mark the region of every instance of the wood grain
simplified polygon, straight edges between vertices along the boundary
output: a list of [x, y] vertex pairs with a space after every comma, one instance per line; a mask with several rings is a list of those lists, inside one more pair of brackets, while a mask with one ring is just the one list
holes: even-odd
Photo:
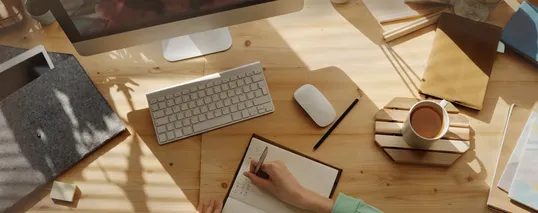
[[[200, 197], [203, 201], [224, 196], [251, 134], [257, 133], [296, 150], [344, 169], [337, 191], [358, 198], [388, 213], [393, 212], [487, 212], [486, 200], [509, 104], [516, 103], [532, 109], [538, 99], [538, 93], [528, 93], [538, 90], [538, 75], [532, 65], [512, 52], [497, 56], [483, 108], [480, 112], [459, 107], [468, 119], [475, 132], [469, 150], [449, 168], [431, 167], [395, 164], [374, 142], [374, 115], [395, 97], [421, 98], [417, 88], [424, 71], [434, 37], [433, 28], [426, 28], [394, 41], [388, 46], [383, 42], [382, 31], [399, 25], [380, 26], [360, 0], [350, 0], [347, 4], [333, 5], [327, 0], [305, 0], [305, 8], [300, 12], [230, 27], [234, 45], [229, 51], [180, 62], [170, 63], [163, 58], [160, 41], [88, 57], [78, 56], [59, 25], [41, 26], [27, 18], [22, 25], [0, 32], [0, 44], [28, 48], [43, 44], [47, 50], [75, 54], [101, 93], [128, 126], [130, 134], [110, 142], [59, 178], [60, 181], [73, 182], [80, 187], [82, 195], [76, 208], [54, 204], [48, 197], [49, 186], [38, 192], [13, 212], [65, 213], [94, 212], [113, 213], [146, 212], [157, 213], [180, 212], [193, 213]], [[162, 146], [156, 144], [148, 113], [145, 93], [190, 80], [202, 76], [250, 63], [256, 61], [262, 61], [277, 111], [272, 115], [228, 127], [186, 140]], [[317, 127], [293, 101], [293, 91], [307, 82], [313, 84], [323, 92], [340, 115], [360, 92], [361, 100], [317, 152], [313, 152], [312, 147], [327, 129]], [[507, 23], [514, 11], [502, 0], [487, 22], [500, 26]], [[334, 66], [338, 68], [323, 72], [317, 72]]]
[[450, 153], [430, 152], [415, 150], [407, 150], [393, 149], [385, 148], [384, 151], [391, 157], [393, 161], [397, 163], [410, 164], [428, 165], [437, 166], [449, 166], [453, 164], [461, 155], [461, 154]]
[[[396, 123], [390, 122], [376, 121], [375, 126], [375, 130], [376, 134], [397, 135], [401, 135], [401, 128], [403, 127], [403, 123]], [[470, 138], [470, 128], [450, 127], [447, 133], [443, 138], [444, 139], [457, 140], [463, 140], [468, 141]]]
[[[449, 152], [462, 154], [466, 152], [469, 148], [471, 144], [467, 141], [447, 140], [440, 140], [433, 143], [429, 148], [424, 148], [421, 150], [430, 151]], [[375, 139], [376, 143], [382, 148], [388, 148], [411, 149], [417, 149], [410, 146], [404, 141], [402, 137], [398, 136], [382, 135], [375, 134]]]

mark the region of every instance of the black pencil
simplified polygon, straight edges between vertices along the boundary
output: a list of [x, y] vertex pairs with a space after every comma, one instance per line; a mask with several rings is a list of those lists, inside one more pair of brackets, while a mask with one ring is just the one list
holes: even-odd
[[358, 98], [353, 101], [353, 102], [346, 110], [331, 127], [323, 136], [314, 147], [314, 148], [312, 149], [317, 150], [319, 147], [324, 141], [332, 132], [339, 124], [343, 119], [351, 110], [358, 102], [359, 100]]

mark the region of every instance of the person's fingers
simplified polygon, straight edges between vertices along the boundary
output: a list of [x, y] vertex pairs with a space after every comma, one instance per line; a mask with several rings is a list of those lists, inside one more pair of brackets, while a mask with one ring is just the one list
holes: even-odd
[[199, 201], [199, 203], [197, 209], [197, 213], [203, 213], [203, 211], [204, 205], [202, 201]]
[[214, 213], [221, 213], [223, 206], [222, 202], [217, 200], [216, 202], [215, 200], [215, 208]]
[[254, 173], [256, 167], [258, 163], [258, 160], [256, 159], [251, 159], [250, 163], [250, 167], [249, 171], [250, 173]]
[[212, 213], [214, 209], [214, 200], [211, 200], [204, 212], [205, 213]]
[[255, 185], [263, 189], [272, 193], [274, 193], [275, 192], [273, 184], [268, 180], [266, 179], [261, 178], [252, 173], [248, 172], [245, 172], [244, 175], [245, 176]]

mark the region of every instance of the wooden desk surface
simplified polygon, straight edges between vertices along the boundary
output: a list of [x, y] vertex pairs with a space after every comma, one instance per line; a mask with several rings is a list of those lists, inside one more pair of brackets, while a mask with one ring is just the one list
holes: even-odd
[[[479, 112], [460, 108], [469, 118], [474, 131], [473, 148], [449, 168], [425, 167], [393, 164], [375, 145], [373, 138], [373, 114], [394, 97], [419, 97], [417, 90], [430, 52], [434, 34], [432, 26], [386, 45], [381, 41], [382, 30], [360, 0], [353, 0], [343, 5], [333, 5], [327, 0], [305, 0], [305, 10], [297, 13], [230, 27], [235, 44], [230, 51], [175, 63], [166, 62], [162, 57], [159, 42], [87, 57], [79, 57], [57, 23], [43, 28], [32, 21], [0, 33], [0, 44], [29, 48], [41, 43], [50, 51], [74, 53], [106, 99], [127, 125], [130, 132], [106, 145], [61, 176], [59, 180], [76, 183], [82, 192], [81, 199], [74, 205], [56, 205], [49, 199], [47, 188], [13, 210], [35, 212], [193, 212], [200, 196], [204, 199], [222, 197], [229, 185], [249, 136], [254, 132], [290, 147], [343, 168], [344, 174], [337, 190], [360, 198], [387, 212], [483, 212], [487, 210], [485, 203], [500, 145], [501, 136], [509, 105], [515, 103], [530, 108], [534, 107], [538, 94], [533, 92], [538, 89], [536, 68], [513, 53], [499, 54], [490, 81], [483, 110]], [[271, 115], [164, 146], [157, 145], [149, 117], [144, 93], [249, 63], [260, 60], [264, 66], [277, 111]], [[322, 90], [340, 114], [360, 91], [362, 98], [359, 104], [316, 153], [310, 149], [326, 129], [318, 129], [293, 102], [291, 95], [296, 88], [305, 83], [312, 83]], [[513, 12], [507, 3], [502, 2], [488, 21], [502, 27]]]

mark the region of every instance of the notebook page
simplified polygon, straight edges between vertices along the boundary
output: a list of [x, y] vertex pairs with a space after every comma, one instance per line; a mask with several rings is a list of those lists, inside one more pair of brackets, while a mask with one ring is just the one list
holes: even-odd
[[277, 160], [283, 161], [291, 172], [304, 187], [320, 194], [325, 197], [329, 197], [338, 175], [338, 170], [293, 153], [255, 138], [253, 138], [243, 161], [238, 175], [233, 185], [230, 196], [247, 204], [257, 207], [270, 213], [295, 213], [304, 211], [284, 203], [269, 193], [258, 188], [250, 183], [248, 179], [241, 174], [248, 171], [250, 167], [250, 159], [259, 159], [265, 147], [268, 147], [268, 152], [265, 161], [267, 162]]
[[231, 197], [229, 197], [226, 201], [226, 203], [222, 211], [222, 213], [236, 213], [240, 212], [257, 213], [269, 213], [253, 206], [249, 205]]

